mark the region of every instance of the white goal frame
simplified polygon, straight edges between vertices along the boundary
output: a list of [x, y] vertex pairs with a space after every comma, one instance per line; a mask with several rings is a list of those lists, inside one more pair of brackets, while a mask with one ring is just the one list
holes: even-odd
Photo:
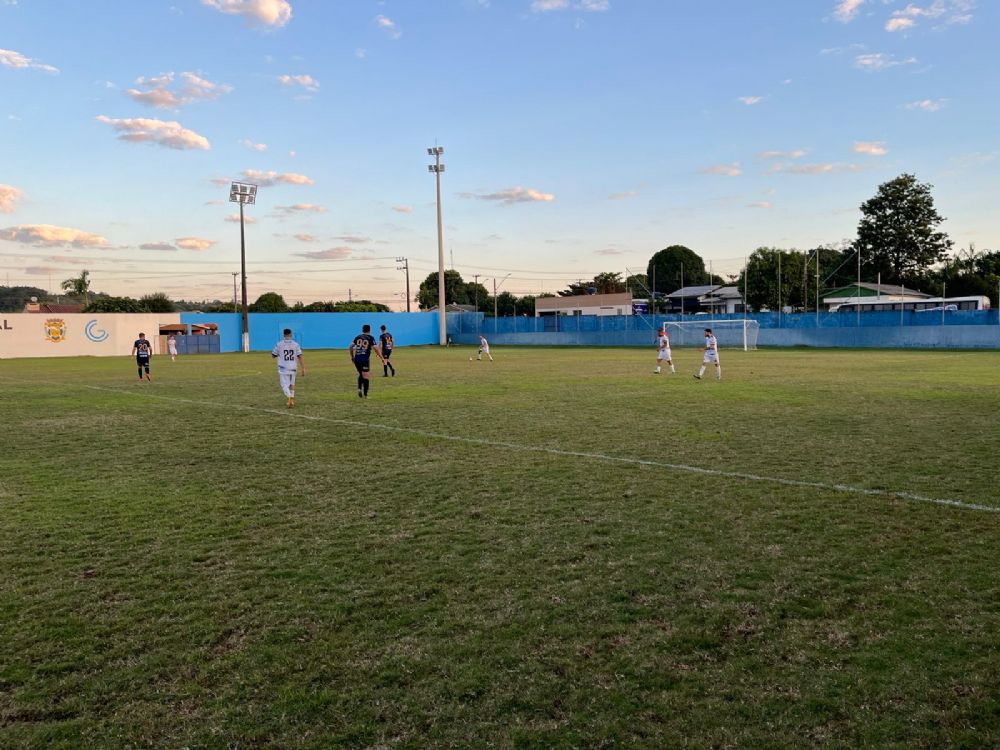
[[745, 351], [756, 350], [760, 325], [758, 321], [750, 319], [729, 319], [719, 320], [696, 317], [691, 320], [679, 321], [673, 320], [660, 322], [670, 339], [671, 346], [703, 346], [703, 333], [705, 328], [711, 328], [720, 348], [731, 349], [741, 349]]

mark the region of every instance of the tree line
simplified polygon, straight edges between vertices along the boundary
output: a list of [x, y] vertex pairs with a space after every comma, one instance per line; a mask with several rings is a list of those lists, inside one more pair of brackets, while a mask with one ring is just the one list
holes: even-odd
[[[625, 276], [617, 272], [603, 272], [591, 279], [570, 283], [558, 296], [631, 292], [634, 298], [649, 299], [653, 310], [664, 308], [663, 297], [683, 287], [736, 284], [751, 310], [772, 309], [787, 306], [804, 310], [813, 309], [824, 291], [846, 286], [858, 281], [899, 286], [936, 295], [960, 296], [987, 295], [994, 306], [999, 306], [1000, 251], [977, 251], [974, 246], [952, 253], [953, 241], [939, 228], [945, 220], [936, 209], [929, 184], [919, 182], [913, 174], [904, 174], [879, 186], [874, 196], [862, 204], [856, 240], [804, 249], [761, 247], [753, 251], [741, 273], [724, 278], [709, 271], [701, 255], [681, 244], [670, 245], [652, 254], [645, 273]], [[533, 314], [535, 296], [518, 297], [505, 291], [494, 299], [483, 285], [464, 281], [456, 270], [445, 271], [445, 304], [469, 305], [491, 316], [495, 305], [498, 316]], [[422, 310], [437, 306], [438, 273], [433, 272], [421, 283], [416, 300]]]

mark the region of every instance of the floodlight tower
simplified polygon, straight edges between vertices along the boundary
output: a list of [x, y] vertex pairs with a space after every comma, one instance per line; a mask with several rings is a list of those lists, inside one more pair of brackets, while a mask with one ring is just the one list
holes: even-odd
[[443, 147], [436, 146], [427, 149], [428, 155], [435, 157], [435, 164], [427, 166], [430, 173], [434, 173], [436, 178], [437, 231], [438, 239], [438, 258], [439, 262], [438, 277], [439, 345], [443, 346], [447, 344], [445, 298], [444, 260], [443, 245], [441, 199], [440, 176], [445, 169], [445, 165], [441, 163], [440, 156], [444, 151]]
[[249, 352], [249, 338], [247, 300], [247, 286], [245, 252], [244, 205], [254, 205], [258, 185], [234, 182], [231, 184], [230, 201], [238, 203], [240, 208], [241, 267], [242, 283], [241, 327], [242, 331], [242, 352]]

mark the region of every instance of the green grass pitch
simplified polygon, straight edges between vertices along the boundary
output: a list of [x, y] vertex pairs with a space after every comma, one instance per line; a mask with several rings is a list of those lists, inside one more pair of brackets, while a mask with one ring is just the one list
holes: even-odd
[[153, 383], [138, 384], [130, 358], [0, 361], [0, 748], [855, 748], [979, 748], [1000, 746], [1000, 512], [1000, 352], [722, 351], [723, 381], [693, 380], [700, 353], [675, 348], [678, 375], [653, 375], [655, 350], [494, 348], [495, 363], [468, 361], [471, 349], [397, 349], [397, 378], [374, 377], [369, 400], [357, 399], [354, 370], [343, 351], [306, 352], [307, 377], [299, 381], [296, 408], [287, 410], [268, 354], [153, 358]]

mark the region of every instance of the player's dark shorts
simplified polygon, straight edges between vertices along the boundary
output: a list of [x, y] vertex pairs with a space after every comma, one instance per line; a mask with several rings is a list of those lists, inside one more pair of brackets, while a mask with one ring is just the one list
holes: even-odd
[[137, 355], [136, 358], [137, 365], [141, 367], [148, 367], [150, 363], [150, 359], [149, 356], [145, 356]]
[[366, 358], [364, 359], [354, 359], [353, 361], [357, 370], [361, 374], [370, 371], [370, 358]]
[[388, 360], [390, 357], [392, 353], [392, 349], [384, 349], [383, 347], [382, 351], [382, 355], [384, 359]]

